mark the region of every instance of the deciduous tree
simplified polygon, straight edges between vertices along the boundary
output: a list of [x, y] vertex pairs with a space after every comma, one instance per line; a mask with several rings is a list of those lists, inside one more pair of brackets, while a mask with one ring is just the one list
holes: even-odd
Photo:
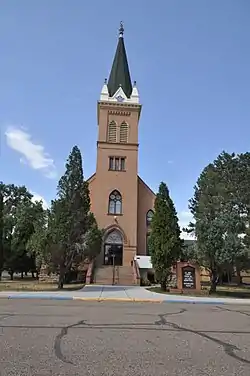
[[246, 218], [250, 208], [249, 193], [245, 186], [250, 186], [249, 173], [250, 163], [250, 159], [248, 155], [238, 155], [222, 152], [215, 161], [207, 166], [200, 175], [194, 190], [194, 195], [190, 202], [189, 208], [194, 217], [194, 223], [190, 224], [189, 230], [195, 234], [197, 240], [196, 251], [201, 264], [210, 270], [211, 293], [215, 292], [220, 273], [222, 269], [228, 266], [233, 267], [242, 267], [243, 260], [246, 260], [246, 250], [244, 244], [242, 235], [246, 232]]
[[1, 238], [2, 256], [2, 269], [5, 267], [6, 263], [10, 263], [11, 259], [12, 251], [12, 242], [14, 230], [17, 222], [17, 216], [18, 206], [27, 204], [31, 202], [32, 195], [25, 186], [16, 186], [13, 184], [5, 184], [0, 181], [1, 201], [3, 203], [2, 214]]
[[48, 209], [42, 211], [38, 213], [35, 220], [33, 224], [34, 228], [34, 231], [26, 244], [26, 248], [29, 255], [35, 259], [36, 270], [39, 272], [42, 265], [42, 263], [49, 263], [50, 259], [48, 252], [48, 244], [49, 240], [48, 235], [48, 217], [50, 213]]
[[38, 219], [43, 215], [44, 211], [42, 204], [42, 202], [33, 202], [31, 200], [20, 203], [17, 207], [15, 215], [15, 228], [13, 229], [11, 245], [10, 252], [6, 261], [6, 268], [12, 276], [14, 272], [20, 272], [23, 277], [23, 273], [30, 271], [33, 273], [36, 271], [35, 260], [35, 252], [27, 252], [27, 245], [30, 239], [35, 231], [35, 224]]

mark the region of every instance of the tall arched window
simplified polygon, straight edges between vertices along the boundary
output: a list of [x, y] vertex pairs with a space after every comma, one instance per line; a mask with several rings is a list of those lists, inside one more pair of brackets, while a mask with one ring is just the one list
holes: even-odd
[[154, 213], [153, 210], [148, 210], [146, 217], [146, 222], [147, 226], [150, 226], [153, 218]]
[[128, 141], [128, 124], [126, 122], [122, 122], [120, 126], [120, 143], [127, 143]]
[[120, 193], [116, 190], [115, 190], [110, 194], [109, 198], [109, 202], [108, 213], [111, 214], [122, 214], [122, 197]]
[[113, 143], [117, 142], [117, 125], [115, 121], [111, 121], [108, 126], [108, 142], [112, 142]]

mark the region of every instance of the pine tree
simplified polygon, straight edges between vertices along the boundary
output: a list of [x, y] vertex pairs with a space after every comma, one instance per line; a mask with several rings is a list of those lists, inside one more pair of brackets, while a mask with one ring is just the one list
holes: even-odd
[[[90, 212], [90, 202], [88, 184], [84, 179], [83, 174], [81, 153], [78, 147], [74, 146], [67, 161], [65, 174], [60, 179], [58, 185], [58, 199], [52, 201], [51, 210], [48, 223], [48, 233], [47, 240], [51, 255], [52, 264], [59, 269], [59, 281], [58, 288], [63, 288], [64, 279], [72, 264], [80, 253], [84, 253], [88, 251], [83, 244], [87, 243], [97, 250], [93, 245], [99, 244], [96, 240], [97, 234], [92, 235], [90, 242], [90, 231], [94, 225], [93, 216]], [[97, 230], [99, 239], [102, 233]], [[86, 238], [88, 238], [88, 242], [86, 243]]]
[[162, 290], [166, 290], [167, 283], [171, 275], [171, 268], [176, 261], [178, 261], [181, 251], [182, 245], [182, 241], [180, 238], [180, 227], [179, 229], [177, 214], [172, 199], [170, 198], [169, 191], [165, 183], [162, 182], [159, 187], [159, 191], [156, 196], [154, 207], [154, 214], [151, 226], [151, 233], [149, 239], [149, 248], [152, 264], [155, 271], [157, 280], [160, 282]]

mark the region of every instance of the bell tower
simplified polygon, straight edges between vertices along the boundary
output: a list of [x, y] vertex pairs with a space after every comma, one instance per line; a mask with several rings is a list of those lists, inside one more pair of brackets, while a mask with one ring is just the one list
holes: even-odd
[[116, 227], [121, 233], [123, 240], [123, 248], [122, 265], [130, 265], [131, 261], [136, 254], [137, 250], [138, 195], [138, 127], [141, 109], [141, 105], [139, 101], [139, 94], [136, 85], [136, 81], [132, 84], [124, 41], [124, 28], [121, 22], [119, 30], [118, 42], [109, 78], [105, 80], [97, 106], [98, 129], [97, 152], [97, 159], [94, 189], [95, 200], [93, 210], [97, 218], [99, 226], [105, 229]]

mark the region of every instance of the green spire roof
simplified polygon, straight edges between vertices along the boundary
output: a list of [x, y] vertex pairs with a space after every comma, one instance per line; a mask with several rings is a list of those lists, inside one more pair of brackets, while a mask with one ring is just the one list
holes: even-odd
[[108, 89], [110, 97], [112, 97], [118, 89], [121, 86], [126, 96], [130, 98], [132, 91], [132, 86], [129, 69], [123, 36], [124, 30], [123, 25], [121, 22], [119, 32], [119, 38], [117, 47], [113, 63], [108, 82]]

